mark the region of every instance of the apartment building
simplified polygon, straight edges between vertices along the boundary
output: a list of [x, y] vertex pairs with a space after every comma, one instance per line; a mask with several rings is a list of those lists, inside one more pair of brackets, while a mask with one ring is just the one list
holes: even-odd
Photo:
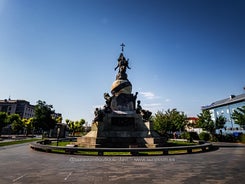
[[5, 100], [0, 100], [0, 112], [5, 112], [10, 115], [11, 114], [19, 114], [21, 118], [30, 118], [34, 116], [34, 112], [35, 106], [30, 104], [31, 103], [25, 100], [19, 100], [3, 99]]

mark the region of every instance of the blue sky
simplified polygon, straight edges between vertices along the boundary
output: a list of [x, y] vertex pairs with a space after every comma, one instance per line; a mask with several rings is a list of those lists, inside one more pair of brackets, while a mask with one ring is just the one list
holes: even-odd
[[153, 112], [175, 108], [184, 112], [189, 116], [195, 116], [201, 112], [200, 107], [233, 95], [244, 93], [245, 79], [245, 1], [237, 0], [101, 0], [0, 0], [0, 77], [1, 81], [0, 98], [25, 99], [34, 104], [39, 100], [43, 100], [53, 105], [56, 112], [62, 113], [64, 119], [78, 120], [82, 118], [91, 123], [95, 107], [103, 106], [105, 102], [103, 96], [104, 92], [109, 92], [116, 75], [114, 68], [117, 64], [117, 59], [121, 51], [120, 45], [123, 41], [126, 45], [124, 53], [125, 57], [129, 59], [131, 70], [127, 70], [128, 78], [133, 86], [133, 93], [139, 92], [138, 98], [142, 103], [142, 107]]

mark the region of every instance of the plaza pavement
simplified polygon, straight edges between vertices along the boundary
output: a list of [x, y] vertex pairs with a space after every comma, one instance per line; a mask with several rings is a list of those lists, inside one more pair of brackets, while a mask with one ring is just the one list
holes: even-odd
[[90, 156], [70, 155], [47, 153], [35, 151], [29, 148], [29, 144], [23, 144], [10, 146], [0, 147], [0, 184], [9, 184], [13, 183], [18, 184], [36, 183], [41, 184], [77, 183], [96, 184], [122, 184], [126, 183], [141, 184], [154, 183], [161, 184], [168, 183], [172, 184], [179, 183], [186, 183], [190, 184], [203, 183], [230, 183], [234, 184], [245, 183], [245, 146], [235, 144], [226, 145], [215, 151], [195, 154], [174, 155], [160, 156], [101, 156]]

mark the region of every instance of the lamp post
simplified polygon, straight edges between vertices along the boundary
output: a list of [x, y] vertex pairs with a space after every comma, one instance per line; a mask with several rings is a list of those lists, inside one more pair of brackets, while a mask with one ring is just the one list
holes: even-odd
[[59, 124], [57, 124], [57, 147], [58, 145], [60, 134], [61, 125]]

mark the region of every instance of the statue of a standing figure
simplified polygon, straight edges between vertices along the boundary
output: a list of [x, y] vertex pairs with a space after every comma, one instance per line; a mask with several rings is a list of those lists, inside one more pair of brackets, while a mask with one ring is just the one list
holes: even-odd
[[129, 68], [127, 69], [131, 69], [128, 65], [129, 58], [127, 61], [123, 55], [123, 53], [121, 53], [118, 59], [118, 64], [115, 68], [115, 71], [118, 67], [119, 69], [119, 73], [126, 73], [126, 69]]
[[104, 98], [106, 101], [106, 105], [104, 107], [105, 112], [110, 112], [111, 110], [111, 101], [112, 99], [110, 95], [108, 94], [110, 93], [104, 93]]
[[127, 61], [123, 55], [123, 53], [121, 53], [118, 59], [118, 64], [115, 68], [115, 71], [118, 67], [119, 68], [118, 75], [117, 74], [117, 79], [127, 79], [126, 69], [129, 68], [127, 69], [131, 69], [128, 65], [129, 58]]

